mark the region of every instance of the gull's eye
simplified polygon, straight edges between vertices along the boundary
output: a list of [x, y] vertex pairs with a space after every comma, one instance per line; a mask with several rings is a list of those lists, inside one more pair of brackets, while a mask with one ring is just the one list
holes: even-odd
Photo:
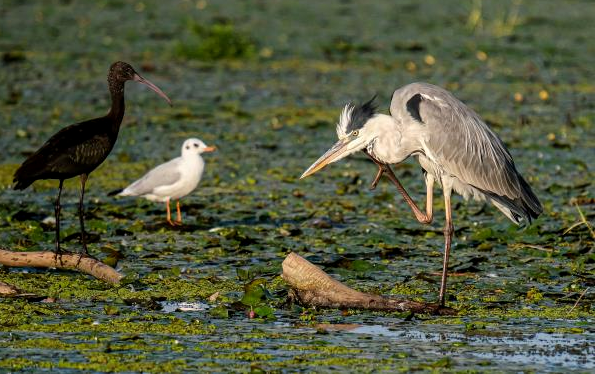
[[198, 148], [198, 144], [196, 143], [195, 143], [192, 145], [196, 148]]
[[359, 131], [355, 130], [352, 132], [352, 137], [357, 137], [359, 135]]

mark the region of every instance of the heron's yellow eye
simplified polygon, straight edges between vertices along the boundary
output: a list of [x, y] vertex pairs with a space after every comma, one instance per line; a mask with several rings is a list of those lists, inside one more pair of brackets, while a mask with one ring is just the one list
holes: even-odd
[[359, 131], [356, 130], [352, 132], [352, 136], [355, 137], [357, 137], [359, 135]]

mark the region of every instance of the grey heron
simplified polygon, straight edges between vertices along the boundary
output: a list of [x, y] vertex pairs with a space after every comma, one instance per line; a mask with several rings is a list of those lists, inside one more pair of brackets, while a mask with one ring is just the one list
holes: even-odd
[[[167, 221], [172, 226], [183, 224], [182, 223], [179, 199], [189, 194], [196, 188], [202, 177], [205, 164], [201, 154], [207, 152], [212, 152], [217, 149], [213, 146], [208, 146], [202, 141], [196, 138], [189, 138], [182, 143], [181, 152], [181, 156], [157, 166], [149, 171], [145, 175], [122, 190], [111, 191], [108, 195], [131, 196], [140, 196], [152, 201], [166, 203]], [[171, 220], [170, 202], [171, 198], [176, 200], [176, 222]]]
[[[472, 198], [490, 202], [516, 224], [529, 223], [543, 211], [541, 203], [517, 169], [511, 155], [501, 140], [476, 113], [446, 90], [437, 86], [425, 83], [413, 83], [396, 90], [393, 94], [390, 106], [390, 115], [377, 113], [373, 99], [359, 106], [348, 104], [343, 108], [336, 130], [339, 140], [301, 175], [301, 180], [328, 165], [361, 150], [379, 167], [370, 189], [375, 188], [384, 173], [394, 184], [412, 210], [417, 220], [425, 224], [431, 223], [433, 218], [433, 187], [435, 182], [442, 186], [445, 206], [444, 251], [442, 274], [439, 295], [439, 305], [444, 305], [448, 264], [453, 232], [451, 196], [453, 190], [467, 199]], [[416, 156], [424, 172], [426, 185], [426, 204], [424, 213], [412, 199], [391, 170], [390, 164], [399, 164], [411, 156]]]

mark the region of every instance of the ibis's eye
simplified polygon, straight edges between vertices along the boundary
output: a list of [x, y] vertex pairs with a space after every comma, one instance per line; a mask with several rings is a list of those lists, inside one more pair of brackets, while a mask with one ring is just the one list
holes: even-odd
[[192, 145], [196, 148], [198, 148], [198, 144], [196, 143], [195, 143]]
[[359, 131], [355, 130], [352, 132], [352, 137], [357, 137], [359, 135]]

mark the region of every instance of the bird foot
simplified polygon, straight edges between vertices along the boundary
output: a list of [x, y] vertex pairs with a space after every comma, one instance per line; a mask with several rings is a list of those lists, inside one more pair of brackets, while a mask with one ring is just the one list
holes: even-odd
[[378, 182], [377, 180], [374, 180], [371, 184], [369, 188], [370, 191], [372, 191], [376, 189]]
[[181, 221], [173, 221], [170, 219], [167, 220], [167, 221], [169, 225], [173, 226], [171, 227], [181, 226], [183, 225]]
[[369, 190], [374, 190], [377, 186], [381, 178], [385, 171], [384, 165], [378, 165], [378, 170], [376, 175], [373, 181], [370, 186]]
[[85, 250], [85, 251], [80, 253], [75, 267], [79, 268], [78, 267], [80, 263], [83, 258], [89, 258], [95, 260], [97, 260], [98, 259], [91, 255]]
[[54, 252], [54, 260], [57, 264], [59, 261], [60, 265], [63, 265], [62, 258], [62, 251], [58, 246]]
[[81, 252], [76, 264], [76, 267], [78, 267], [82, 258], [85, 257], [93, 257], [89, 255], [87, 246], [85, 242], [82, 243], [83, 247], [83, 251]]
[[384, 173], [388, 171], [388, 166], [385, 164], [379, 161], [373, 156], [365, 150], [364, 149], [364, 153], [378, 166], [378, 170], [376, 175], [373, 181], [370, 186], [369, 190], [374, 190], [377, 186], [380, 180]]

